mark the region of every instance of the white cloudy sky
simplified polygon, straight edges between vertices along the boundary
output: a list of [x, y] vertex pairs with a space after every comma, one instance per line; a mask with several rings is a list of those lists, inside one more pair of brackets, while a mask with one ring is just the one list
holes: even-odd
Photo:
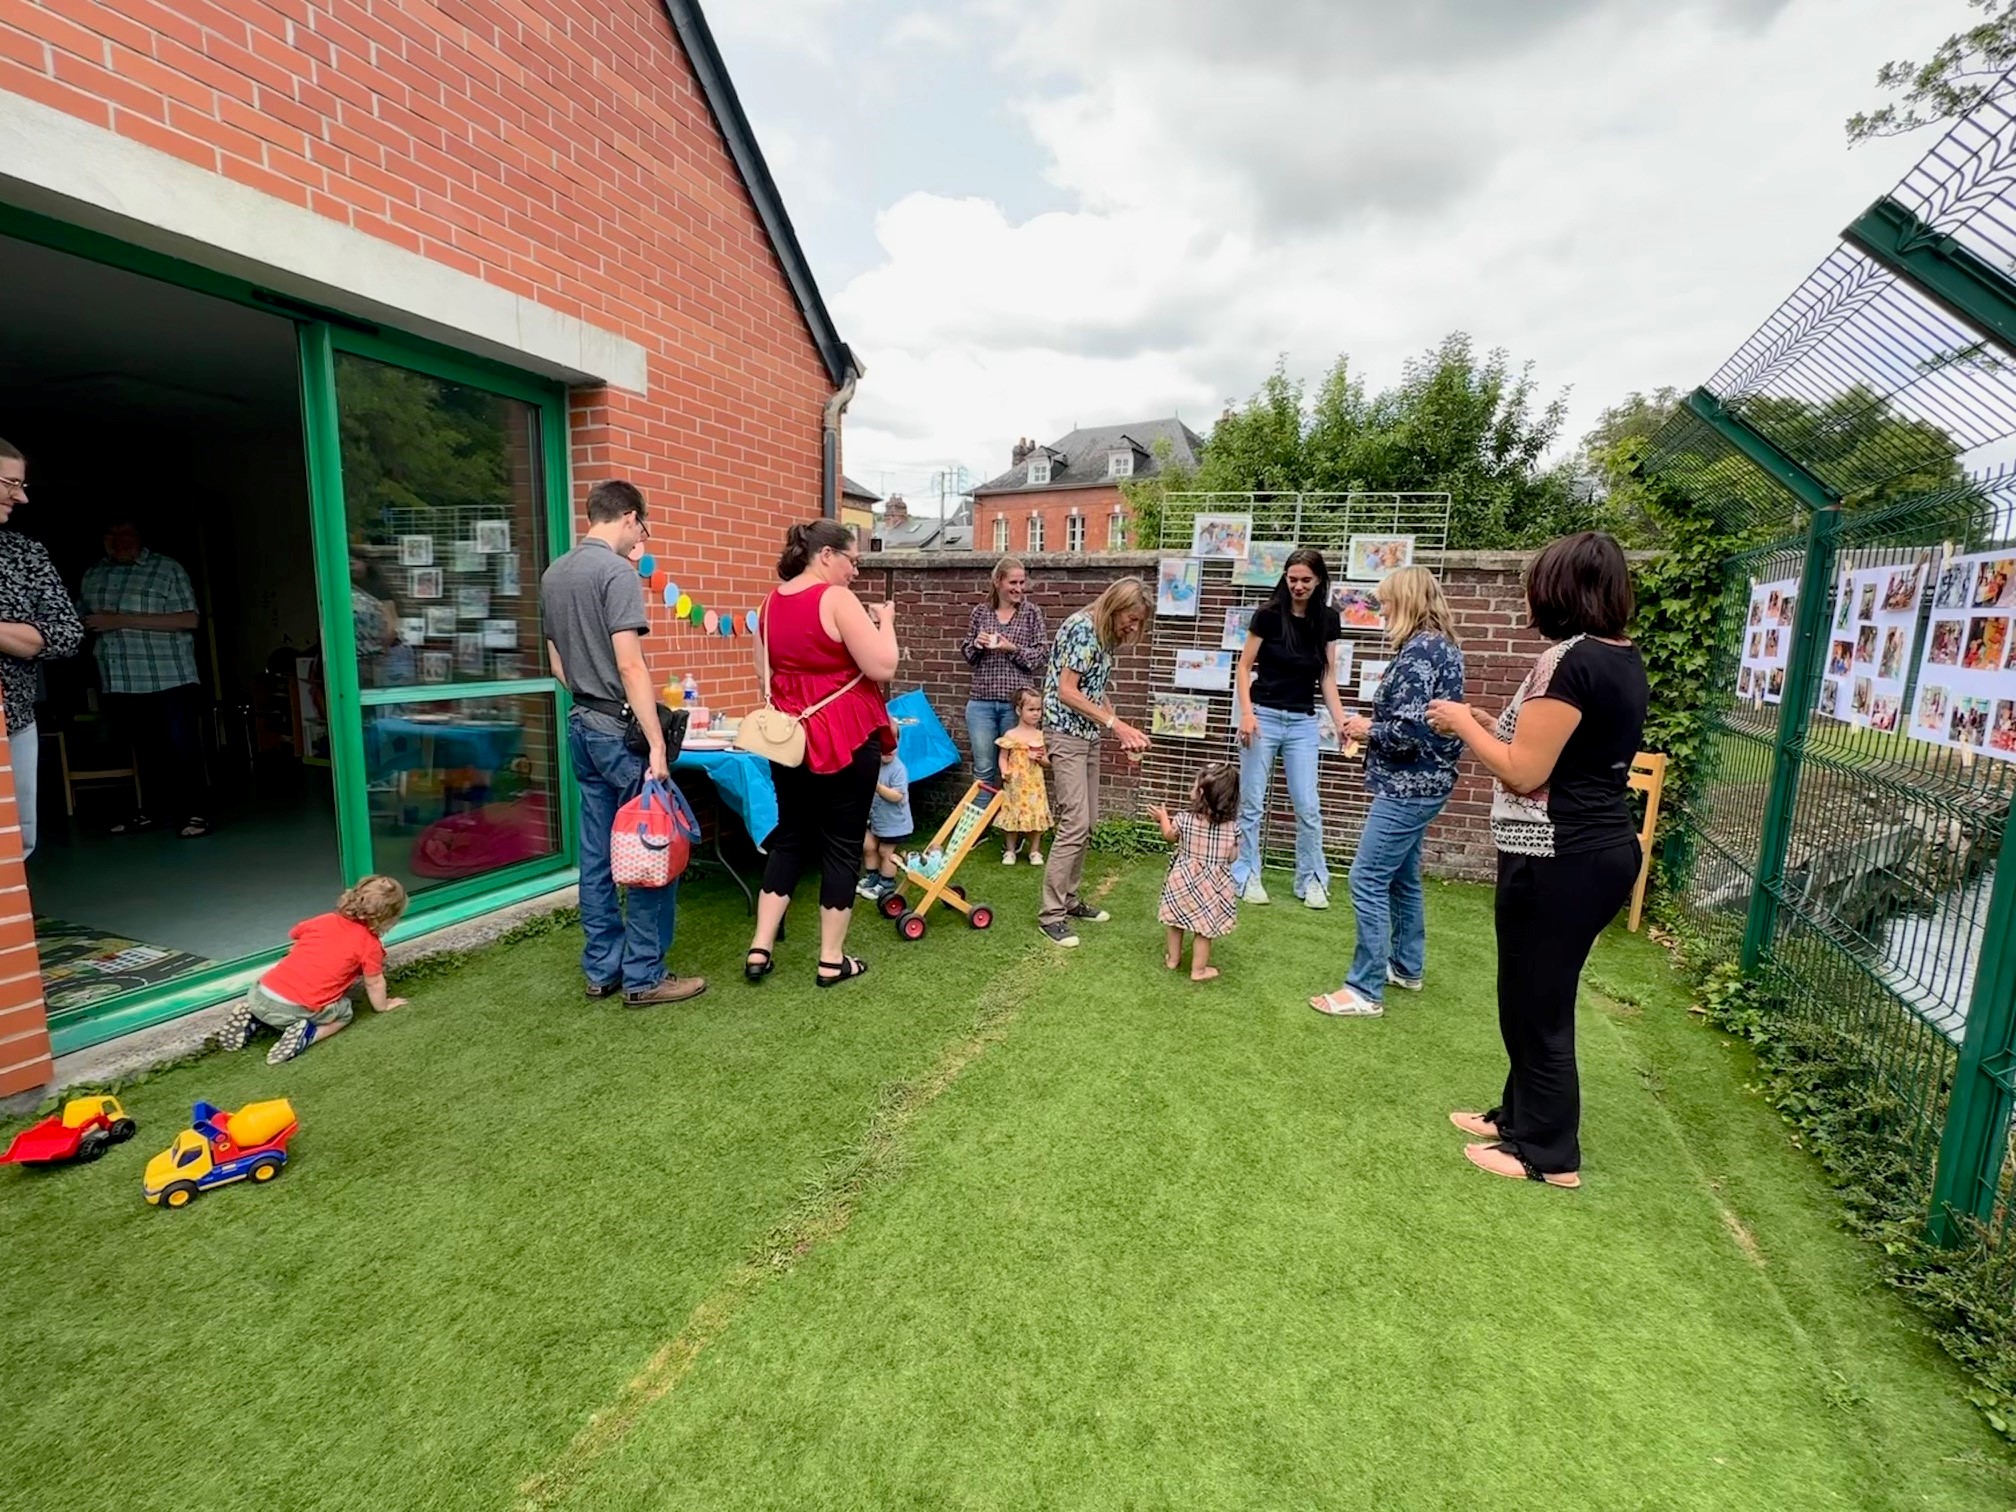
[[920, 493], [931, 471], [962, 463], [978, 482], [1004, 469], [1017, 435], [1051, 439], [1074, 426], [1179, 413], [1203, 432], [1228, 399], [1250, 395], [1277, 357], [1314, 378], [1342, 351], [1377, 385], [1452, 328], [1534, 362], [1545, 390], [1572, 389], [1574, 434], [1628, 390], [1699, 383], [1823, 256], [1837, 230], [1899, 177], [1930, 136], [1846, 150], [1843, 118], [1877, 99], [1871, 80], [1880, 61], [1923, 54], [1973, 14], [1961, 0], [1267, 0], [716, 0], [708, 15], [841, 331], [869, 369], [847, 423], [846, 469], [861, 481]]

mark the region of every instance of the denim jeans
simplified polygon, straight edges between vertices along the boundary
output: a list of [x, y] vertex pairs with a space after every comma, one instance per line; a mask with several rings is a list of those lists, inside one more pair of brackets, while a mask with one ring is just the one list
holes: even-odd
[[991, 700], [969, 700], [964, 709], [976, 779], [998, 785], [1000, 781], [999, 752], [996, 741], [1018, 722], [1013, 703]]
[[628, 888], [621, 899], [611, 871], [610, 837], [617, 809], [642, 791], [645, 759], [627, 750], [620, 733], [588, 721], [595, 717], [577, 709], [570, 715], [567, 739], [581, 799], [579, 904], [585, 937], [582, 964], [587, 981], [597, 986], [620, 982], [625, 991], [640, 991], [657, 985], [666, 975], [665, 958], [672, 945], [676, 928], [677, 884], [659, 889]]
[[1301, 897], [1313, 881], [1329, 892], [1330, 878], [1323, 852], [1322, 823], [1318, 790], [1318, 717], [1255, 706], [1258, 731], [1252, 744], [1242, 749], [1240, 765], [1241, 811], [1241, 851], [1233, 870], [1234, 885], [1241, 890], [1260, 869], [1262, 820], [1277, 755], [1284, 769], [1296, 823], [1296, 863], [1295, 896]]
[[1373, 798], [1358, 849], [1348, 878], [1355, 915], [1356, 943], [1346, 985], [1373, 1002], [1382, 1002], [1389, 964], [1395, 975], [1419, 981], [1425, 969], [1425, 916], [1420, 864], [1425, 832], [1447, 803], [1447, 795], [1428, 798], [1405, 798], [1380, 795]]

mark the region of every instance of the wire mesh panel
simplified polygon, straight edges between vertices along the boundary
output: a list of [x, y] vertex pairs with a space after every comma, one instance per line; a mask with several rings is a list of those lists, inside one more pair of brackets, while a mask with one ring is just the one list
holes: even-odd
[[[1196, 615], [1158, 615], [1149, 670], [1151, 693], [1203, 699], [1206, 712], [1201, 738], [1160, 734], [1142, 764], [1142, 791], [1148, 801], [1178, 807], [1187, 803], [1196, 779], [1209, 764], [1240, 760], [1231, 679], [1251, 615], [1272, 593], [1286, 547], [1311, 547], [1324, 553], [1333, 588], [1348, 586], [1370, 593], [1374, 578], [1346, 579], [1352, 538], [1408, 537], [1421, 564], [1433, 568], [1446, 544], [1451, 503], [1447, 493], [1205, 493], [1171, 494], [1165, 501], [1160, 547], [1168, 557], [1190, 559], [1199, 520], [1225, 516], [1250, 521], [1249, 561], [1197, 560]], [[1340, 865], [1353, 856], [1369, 804], [1360, 760], [1345, 758], [1324, 717], [1325, 744], [1317, 760], [1325, 855]], [[1347, 709], [1369, 705], [1376, 675], [1386, 658], [1382, 628], [1346, 613], [1344, 646], [1339, 653], [1339, 692]], [[1292, 856], [1295, 842], [1293, 809], [1287, 797], [1285, 768], [1277, 768], [1262, 828], [1263, 850], [1271, 860]]]

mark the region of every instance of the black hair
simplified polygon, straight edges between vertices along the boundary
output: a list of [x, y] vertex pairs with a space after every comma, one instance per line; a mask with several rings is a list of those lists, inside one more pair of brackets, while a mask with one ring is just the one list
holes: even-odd
[[640, 490], [632, 483], [619, 479], [609, 479], [592, 485], [587, 498], [587, 513], [591, 524], [606, 524], [619, 520], [624, 514], [634, 514], [641, 524], [646, 518], [646, 507]]
[[[1290, 553], [1265, 606], [1274, 612], [1282, 627], [1281, 634], [1293, 649], [1304, 633], [1320, 635], [1321, 615], [1328, 604], [1330, 579], [1325, 559], [1319, 549], [1298, 547]], [[1310, 596], [1305, 629], [1298, 626], [1286, 577], [1287, 569], [1298, 566], [1308, 567], [1316, 577], [1316, 585]]]
[[1527, 571], [1526, 591], [1532, 624], [1548, 640], [1561, 641], [1579, 634], [1612, 639], [1623, 635], [1636, 607], [1628, 562], [1619, 543], [1606, 532], [1586, 531], [1559, 538], [1541, 550]]
[[1194, 811], [1213, 824], [1230, 823], [1237, 817], [1240, 803], [1240, 786], [1238, 768], [1226, 763], [1215, 763], [1205, 768], [1199, 776]]
[[791, 526], [776, 568], [780, 580], [789, 581], [802, 573], [821, 552], [829, 549], [844, 552], [855, 542], [854, 530], [835, 520], [820, 519]]

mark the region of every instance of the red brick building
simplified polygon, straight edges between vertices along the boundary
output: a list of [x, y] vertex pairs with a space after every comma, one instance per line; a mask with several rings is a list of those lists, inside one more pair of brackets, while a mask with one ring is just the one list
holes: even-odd
[[[536, 616], [537, 573], [573, 540], [589, 484], [629, 476], [652, 504], [650, 662], [667, 679], [691, 672], [717, 709], [754, 697], [742, 615], [760, 601], [786, 524], [837, 509], [840, 416], [860, 368], [834, 329], [700, 10], [693, 0], [438, 0], [0, 0], [0, 433], [29, 454], [32, 498], [12, 524], [43, 540], [71, 586], [97, 553], [90, 517], [109, 495], [147, 501], [149, 542], [187, 566], [197, 589], [209, 787], [244, 800], [231, 825], [272, 824], [274, 914], [323, 909], [344, 880], [377, 869], [408, 879], [416, 929], [564, 882], [573, 856], [570, 778]], [[98, 846], [123, 778], [95, 789], [59, 778], [107, 740], [88, 654], [49, 670], [35, 728], [42, 738], [42, 840], [25, 873], [35, 915], [57, 914], [139, 967], [57, 1005], [61, 943], [43, 938], [57, 1050], [88, 1044], [240, 991], [286, 931], [211, 929], [97, 881], [156, 862], [143, 842], [115, 856]], [[41, 974], [0, 754], [0, 1096], [47, 1079]], [[187, 848], [162, 851], [150, 896], [226, 886]], [[98, 761], [132, 765], [114, 733]], [[675, 622], [668, 583], [698, 608]]]
[[1094, 552], [1125, 550], [1132, 544], [1126, 537], [1126, 514], [1120, 484], [1123, 479], [1154, 477], [1168, 466], [1195, 467], [1205, 441], [1176, 418], [1077, 429], [1048, 446], [1021, 439], [1011, 451], [1011, 468], [974, 490], [973, 549], [997, 553]]

